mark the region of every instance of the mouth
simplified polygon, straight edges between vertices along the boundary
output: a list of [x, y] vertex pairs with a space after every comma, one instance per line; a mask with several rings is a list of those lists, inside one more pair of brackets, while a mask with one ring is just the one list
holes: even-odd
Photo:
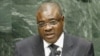
[[46, 35], [45, 33], [45, 37], [49, 39], [55, 38], [53, 37], [55, 36], [54, 33], [47, 33]]

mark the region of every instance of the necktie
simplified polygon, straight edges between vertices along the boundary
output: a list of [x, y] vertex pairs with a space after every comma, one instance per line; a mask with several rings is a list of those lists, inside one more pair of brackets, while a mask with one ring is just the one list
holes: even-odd
[[52, 43], [49, 47], [51, 51], [50, 55], [48, 56], [57, 56], [55, 54], [57, 50], [55, 50], [59, 47], [53, 44]]

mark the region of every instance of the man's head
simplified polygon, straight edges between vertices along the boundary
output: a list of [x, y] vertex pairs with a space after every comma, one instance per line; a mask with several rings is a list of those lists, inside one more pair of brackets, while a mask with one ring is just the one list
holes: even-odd
[[60, 6], [56, 3], [52, 2], [45, 2], [47, 3], [43, 3], [39, 8], [37, 12], [37, 16], [36, 14], [37, 18], [38, 30], [41, 37], [46, 41], [50, 43], [55, 43], [58, 39], [63, 31], [64, 21], [64, 16], [62, 14]]

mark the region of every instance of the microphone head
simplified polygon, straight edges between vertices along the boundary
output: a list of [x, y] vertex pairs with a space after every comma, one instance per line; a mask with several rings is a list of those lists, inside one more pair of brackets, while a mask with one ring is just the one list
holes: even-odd
[[57, 48], [57, 52], [56, 50], [55, 55], [60, 55], [62, 50], [60, 49], [62, 48]]
[[60, 55], [61, 51], [57, 51], [56, 50], [55, 55]]

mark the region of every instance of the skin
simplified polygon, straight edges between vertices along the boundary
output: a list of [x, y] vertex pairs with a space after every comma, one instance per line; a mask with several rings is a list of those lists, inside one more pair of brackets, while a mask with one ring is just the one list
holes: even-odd
[[[43, 39], [49, 43], [54, 43], [58, 40], [60, 36], [63, 31], [64, 21], [64, 16], [62, 16], [61, 10], [60, 6], [56, 3], [51, 3], [53, 2], [49, 3], [43, 3], [39, 8], [37, 12], [37, 16], [36, 14], [37, 18], [37, 23], [44, 22], [47, 24], [43, 27], [38, 27], [38, 30], [41, 37]], [[57, 24], [53, 25], [51, 25], [47, 22], [50, 22], [52, 20], [57, 20], [60, 19]]]

